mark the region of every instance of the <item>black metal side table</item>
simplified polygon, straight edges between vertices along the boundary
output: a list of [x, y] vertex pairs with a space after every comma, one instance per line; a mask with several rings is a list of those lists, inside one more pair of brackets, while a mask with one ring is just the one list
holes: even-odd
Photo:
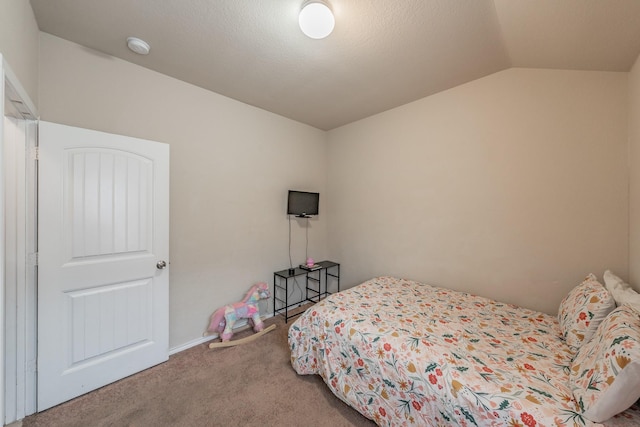
[[[335, 281], [337, 285], [337, 291], [340, 292], [340, 264], [332, 261], [322, 261], [317, 263], [320, 267], [313, 270], [308, 270], [300, 268], [288, 269], [274, 272], [273, 310], [274, 315], [279, 314], [284, 315], [286, 324], [290, 318], [300, 315], [301, 312], [290, 314], [291, 309], [295, 307], [299, 307], [302, 303], [309, 302], [315, 303], [333, 293], [328, 290], [330, 281]], [[303, 299], [293, 302], [289, 302], [289, 286], [290, 280], [303, 275], [305, 279], [305, 294]]]

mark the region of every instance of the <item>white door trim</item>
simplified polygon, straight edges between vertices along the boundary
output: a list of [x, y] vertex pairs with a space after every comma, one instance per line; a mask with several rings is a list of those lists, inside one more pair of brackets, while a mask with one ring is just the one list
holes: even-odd
[[[4, 117], [9, 114], [23, 121], [26, 139], [23, 146], [26, 151], [19, 156], [29, 157], [31, 151], [30, 146], [36, 147], [37, 141], [37, 111], [25, 90], [2, 56], [0, 54], [0, 79], [3, 83], [0, 89], [0, 110], [2, 118], [0, 123], [0, 225], [0, 278], [2, 285], [0, 296], [0, 305], [7, 314], [6, 305], [18, 306], [11, 317], [0, 316], [0, 344], [2, 348], [0, 355], [0, 368], [0, 424], [9, 423], [35, 412], [36, 393], [35, 372], [35, 364], [28, 362], [34, 360], [36, 350], [37, 336], [35, 328], [36, 322], [36, 281], [35, 266], [31, 266], [31, 273], [29, 273], [29, 256], [9, 257], [21, 265], [13, 265], [25, 274], [17, 287], [5, 301], [4, 296], [7, 287], [5, 266], [7, 259], [6, 237], [4, 231], [6, 213], [10, 211], [14, 218], [20, 214], [19, 222], [25, 225], [27, 231], [14, 236], [18, 239], [16, 247], [35, 252], [36, 248], [35, 223], [37, 212], [34, 202], [36, 194], [36, 169], [34, 161], [29, 168], [26, 163], [16, 164], [16, 168], [9, 172], [4, 166], [5, 136]], [[26, 179], [26, 191], [17, 197], [25, 203], [17, 207], [14, 200], [5, 200], [4, 186]], [[5, 370], [8, 378], [16, 379], [16, 383], [6, 384]], [[11, 364], [7, 365], [6, 357], [8, 349], [11, 353]], [[6, 339], [12, 337], [11, 348], [7, 348]], [[12, 110], [6, 112], [5, 105]]]

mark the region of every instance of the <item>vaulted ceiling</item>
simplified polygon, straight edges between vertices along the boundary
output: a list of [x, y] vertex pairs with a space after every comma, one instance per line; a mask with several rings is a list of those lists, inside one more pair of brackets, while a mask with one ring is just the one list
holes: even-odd
[[[40, 30], [292, 119], [326, 130], [340, 126], [510, 67], [523, 67], [628, 72], [640, 53], [640, 0], [328, 0], [336, 19], [335, 31], [321, 41], [308, 38], [299, 30], [297, 17], [304, 0], [31, 0]], [[138, 56], [126, 48], [127, 36], [141, 37], [151, 45], [151, 54]]]

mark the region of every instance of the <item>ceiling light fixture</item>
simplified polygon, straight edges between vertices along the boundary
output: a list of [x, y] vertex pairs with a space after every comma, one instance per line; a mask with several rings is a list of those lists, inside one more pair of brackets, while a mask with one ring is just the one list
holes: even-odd
[[136, 53], [141, 55], [145, 55], [149, 54], [150, 50], [150, 45], [144, 41], [138, 38], [134, 37], [127, 37], [127, 45], [130, 50]]
[[299, 25], [303, 33], [309, 37], [315, 39], [321, 39], [327, 37], [333, 31], [335, 24], [335, 19], [329, 5], [322, 1], [312, 0], [304, 3], [299, 15]]

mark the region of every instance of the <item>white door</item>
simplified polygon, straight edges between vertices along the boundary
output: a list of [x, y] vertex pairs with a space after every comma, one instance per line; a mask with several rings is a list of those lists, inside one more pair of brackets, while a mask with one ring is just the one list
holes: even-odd
[[44, 122], [39, 123], [39, 190], [38, 381], [38, 412], [164, 361], [168, 359], [168, 268], [162, 268], [162, 264], [169, 261], [169, 146], [161, 143]]

